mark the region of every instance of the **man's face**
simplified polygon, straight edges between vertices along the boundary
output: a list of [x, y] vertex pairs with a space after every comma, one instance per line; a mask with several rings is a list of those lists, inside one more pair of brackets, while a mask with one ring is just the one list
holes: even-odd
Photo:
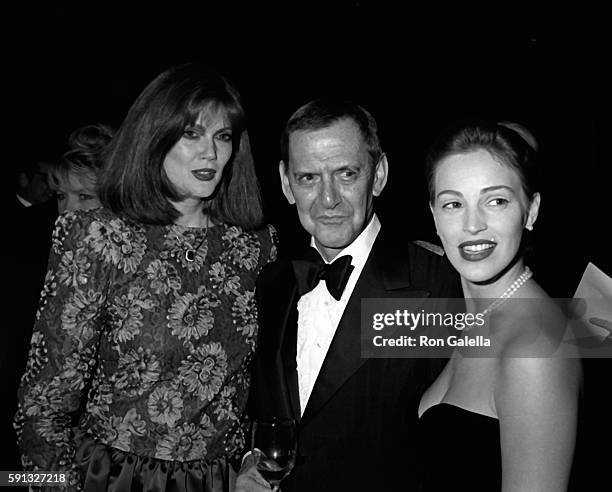
[[346, 118], [338, 121], [323, 129], [292, 132], [290, 136], [288, 149], [289, 163], [280, 163], [279, 169], [283, 192], [290, 204], [296, 204], [301, 225], [314, 237], [317, 246], [329, 262], [344, 248], [351, 244], [364, 229], [372, 214], [373, 196], [378, 196], [385, 186], [387, 175], [387, 162], [384, 155], [377, 164], [372, 162], [360, 130], [353, 120]]
[[39, 161], [30, 177], [25, 173], [21, 174], [19, 184], [20, 190], [19, 194], [33, 204], [43, 203], [49, 200], [53, 195], [48, 182], [48, 172], [52, 164], [42, 161]]

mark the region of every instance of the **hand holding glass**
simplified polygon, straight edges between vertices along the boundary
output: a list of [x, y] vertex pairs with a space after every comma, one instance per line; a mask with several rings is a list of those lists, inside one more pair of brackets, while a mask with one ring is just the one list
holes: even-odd
[[295, 461], [297, 444], [295, 420], [274, 418], [269, 420], [255, 420], [253, 424], [251, 446], [251, 451], [259, 456], [257, 470], [268, 483], [272, 486], [273, 490], [277, 490], [279, 483], [292, 471]]

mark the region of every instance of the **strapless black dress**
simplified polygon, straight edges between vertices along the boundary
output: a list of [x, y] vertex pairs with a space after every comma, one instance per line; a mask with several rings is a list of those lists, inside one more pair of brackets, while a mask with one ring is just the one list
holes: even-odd
[[454, 491], [482, 491], [493, 492], [501, 490], [501, 457], [499, 421], [495, 418], [475, 413], [447, 403], [441, 403], [426, 410], [419, 421], [420, 437], [424, 447], [422, 456], [423, 466], [423, 492]]

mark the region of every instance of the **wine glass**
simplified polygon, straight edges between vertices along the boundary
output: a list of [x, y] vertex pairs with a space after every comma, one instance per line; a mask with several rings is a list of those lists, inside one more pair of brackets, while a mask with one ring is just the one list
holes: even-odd
[[253, 423], [251, 445], [252, 452], [259, 456], [257, 470], [270, 485], [274, 491], [278, 490], [278, 485], [292, 471], [295, 461], [297, 444], [295, 420], [290, 419], [273, 418], [265, 420], [255, 420]]

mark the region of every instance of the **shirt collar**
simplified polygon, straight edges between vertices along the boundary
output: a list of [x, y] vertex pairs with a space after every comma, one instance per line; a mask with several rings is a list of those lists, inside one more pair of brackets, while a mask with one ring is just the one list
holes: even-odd
[[19, 202], [26, 207], [28, 207], [32, 206], [32, 203], [27, 200], [19, 195], [20, 194], [16, 194], [16, 196]]
[[[351, 264], [356, 268], [361, 268], [365, 263], [369, 255], [373, 245], [381, 228], [380, 222], [376, 214], [374, 214], [366, 227], [354, 241], [345, 248], [339, 252], [332, 262], [336, 259], [346, 255], [352, 256]], [[311, 246], [318, 250], [325, 262], [328, 263], [318, 249], [315, 242], [314, 237], [311, 237]]]

